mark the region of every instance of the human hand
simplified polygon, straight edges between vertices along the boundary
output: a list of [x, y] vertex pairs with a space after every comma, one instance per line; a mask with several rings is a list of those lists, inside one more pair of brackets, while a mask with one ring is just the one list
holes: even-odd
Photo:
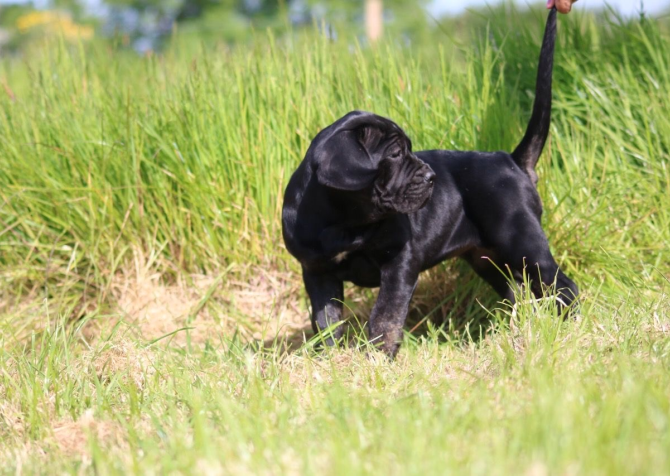
[[572, 4], [578, 0], [547, 0], [547, 8], [550, 9], [555, 6], [559, 12], [566, 14], [571, 11]]

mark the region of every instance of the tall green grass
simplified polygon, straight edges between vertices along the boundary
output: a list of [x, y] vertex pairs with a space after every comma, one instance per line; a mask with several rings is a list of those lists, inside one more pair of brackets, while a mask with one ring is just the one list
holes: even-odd
[[[392, 118], [410, 133], [416, 148], [511, 149], [521, 136], [529, 115], [543, 14], [522, 17], [500, 15], [485, 34], [458, 48], [439, 32], [431, 43], [402, 48], [393, 42], [369, 49], [348, 38], [336, 42], [311, 34], [278, 39], [260, 34], [253, 46], [206, 48], [194, 55], [181, 53], [178, 42], [163, 55], [139, 58], [106, 47], [72, 49], [63, 44], [40, 49], [22, 60], [5, 60], [0, 71], [8, 94], [0, 94], [1, 265], [22, 269], [26, 277], [49, 262], [54, 276], [66, 268], [110, 267], [123, 259], [128, 248], [158, 249], [178, 269], [213, 269], [232, 261], [283, 260], [278, 219], [283, 187], [317, 131], [351, 109], [367, 109]], [[540, 165], [549, 233], [558, 251], [571, 250], [568, 259], [582, 269], [609, 252], [638, 266], [667, 262], [667, 244], [668, 144], [668, 40], [651, 21], [604, 26], [587, 17], [561, 19], [557, 61], [553, 140]]]

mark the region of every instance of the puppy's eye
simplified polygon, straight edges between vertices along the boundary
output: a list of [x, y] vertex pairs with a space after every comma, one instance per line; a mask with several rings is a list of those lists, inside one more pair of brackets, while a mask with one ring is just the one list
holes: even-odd
[[392, 151], [389, 155], [389, 158], [393, 159], [397, 159], [401, 157], [402, 154], [400, 150], [394, 150], [396, 151]]

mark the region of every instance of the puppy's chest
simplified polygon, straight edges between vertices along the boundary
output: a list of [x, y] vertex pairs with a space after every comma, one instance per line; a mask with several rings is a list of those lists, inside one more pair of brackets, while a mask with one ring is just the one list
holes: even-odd
[[336, 254], [330, 259], [331, 262], [344, 268], [348, 268], [349, 267], [358, 260], [369, 262], [376, 267], [380, 267], [394, 257], [400, 251], [393, 249], [362, 249], [364, 250], [347, 251], [343, 251]]
[[340, 264], [343, 262], [350, 256], [351, 252], [347, 251], [343, 251], [338, 253], [332, 258], [332, 261], [336, 264]]
[[329, 268], [336, 272], [342, 280], [352, 282], [360, 286], [371, 287], [379, 286], [381, 274], [381, 269], [384, 265], [392, 260], [401, 250], [403, 246], [383, 246], [381, 240], [378, 242], [372, 241], [367, 243], [358, 249], [344, 250], [322, 256], [328, 262], [322, 262], [323, 268]]
[[337, 263], [332, 262], [336, 267], [336, 274], [341, 280], [354, 283], [355, 285], [365, 287], [379, 287], [381, 280], [381, 270], [385, 263], [390, 260], [391, 251], [374, 252], [355, 251], [353, 252], [343, 252], [344, 257], [341, 256], [337, 257], [340, 261]]

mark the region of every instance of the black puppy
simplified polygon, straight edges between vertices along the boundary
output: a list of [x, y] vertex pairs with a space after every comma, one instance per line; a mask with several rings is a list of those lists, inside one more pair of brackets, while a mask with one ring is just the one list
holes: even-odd
[[[533, 113], [525, 136], [512, 154], [433, 150], [413, 154], [411, 142], [402, 130], [390, 120], [366, 112], [351, 112], [319, 133], [313, 141], [304, 160], [293, 175], [286, 189], [283, 208], [283, 235], [288, 250], [302, 265], [304, 282], [312, 305], [312, 323], [315, 333], [341, 320], [344, 280], [366, 287], [381, 287], [369, 321], [369, 336], [391, 357], [397, 353], [410, 301], [417, 284], [419, 273], [451, 257], [462, 256], [504, 299], [515, 300], [508, 278], [500, 270], [510, 269], [513, 280], [522, 285], [524, 269], [530, 279], [534, 296], [541, 297], [544, 287], [554, 284], [560, 306], [568, 306], [577, 298], [578, 288], [559, 268], [550, 252], [547, 240], [540, 223], [542, 204], [536, 189], [537, 179], [535, 167], [548, 135], [550, 122], [553, 57], [556, 29], [556, 9], [549, 14], [541, 52]], [[340, 337], [342, 329], [336, 328], [333, 335]]]

